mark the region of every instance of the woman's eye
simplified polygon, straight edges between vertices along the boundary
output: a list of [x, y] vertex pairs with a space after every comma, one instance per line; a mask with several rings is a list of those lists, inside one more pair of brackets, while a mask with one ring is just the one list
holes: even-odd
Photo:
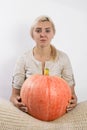
[[39, 33], [42, 31], [40, 29], [36, 29], [36, 32]]
[[48, 29], [45, 31], [48, 33], [51, 31]]

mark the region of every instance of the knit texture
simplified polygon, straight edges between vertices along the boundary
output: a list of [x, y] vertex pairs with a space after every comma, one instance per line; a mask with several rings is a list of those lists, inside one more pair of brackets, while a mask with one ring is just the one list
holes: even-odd
[[21, 111], [17, 108], [9, 101], [2, 99], [0, 99], [0, 130], [87, 130], [87, 101], [81, 102], [71, 111], [60, 118], [53, 121], [47, 122], [38, 120], [31, 116]]

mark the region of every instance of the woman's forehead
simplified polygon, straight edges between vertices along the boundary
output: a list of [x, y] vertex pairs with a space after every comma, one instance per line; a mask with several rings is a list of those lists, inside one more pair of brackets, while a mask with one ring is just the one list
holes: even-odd
[[42, 21], [38, 22], [37, 22], [34, 27], [35, 28], [52, 28], [52, 26], [51, 22], [47, 21], [42, 22]]

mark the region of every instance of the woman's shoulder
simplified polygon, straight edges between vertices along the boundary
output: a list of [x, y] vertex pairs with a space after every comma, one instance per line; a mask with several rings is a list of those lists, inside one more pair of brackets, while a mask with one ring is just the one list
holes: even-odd
[[57, 55], [61, 58], [67, 57], [66, 58], [68, 57], [67, 53], [61, 50], [58, 50], [57, 48]]
[[70, 61], [70, 59], [67, 53], [61, 50], [58, 50], [57, 48], [57, 55], [58, 59], [57, 57], [58, 60], [56, 61], [59, 61], [64, 64], [67, 63], [71, 62]]
[[32, 49], [29, 49], [22, 54], [26, 56], [31, 56], [32, 54]]
[[32, 53], [32, 49], [27, 49], [29, 50], [24, 51], [20, 57], [27, 57], [25, 58], [29, 57], [27, 58], [31, 57]]
[[22, 61], [26, 61], [26, 60], [31, 58], [32, 54], [32, 49], [29, 49], [27, 50], [23, 52], [21, 52], [23, 53], [19, 55], [17, 59], [17, 61], [24, 60]]
[[60, 63], [62, 65], [70, 64], [70, 60], [69, 57], [66, 52], [65, 52], [61, 50], [58, 50], [57, 48], [57, 61], [56, 59], [57, 63]]

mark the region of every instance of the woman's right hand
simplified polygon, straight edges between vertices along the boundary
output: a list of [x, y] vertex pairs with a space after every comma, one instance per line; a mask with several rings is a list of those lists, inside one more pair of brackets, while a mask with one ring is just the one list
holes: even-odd
[[17, 97], [12, 97], [12, 99], [10, 99], [13, 104], [18, 108], [24, 112], [28, 113], [26, 112], [28, 112], [27, 106], [26, 108], [25, 104], [22, 103], [21, 98], [20, 96], [15, 96]]
[[27, 114], [28, 110], [28, 109], [22, 101], [20, 95], [19, 94], [19, 90], [18, 90], [14, 88], [13, 89], [12, 94], [10, 98], [10, 101], [18, 108], [24, 112], [26, 112]]

